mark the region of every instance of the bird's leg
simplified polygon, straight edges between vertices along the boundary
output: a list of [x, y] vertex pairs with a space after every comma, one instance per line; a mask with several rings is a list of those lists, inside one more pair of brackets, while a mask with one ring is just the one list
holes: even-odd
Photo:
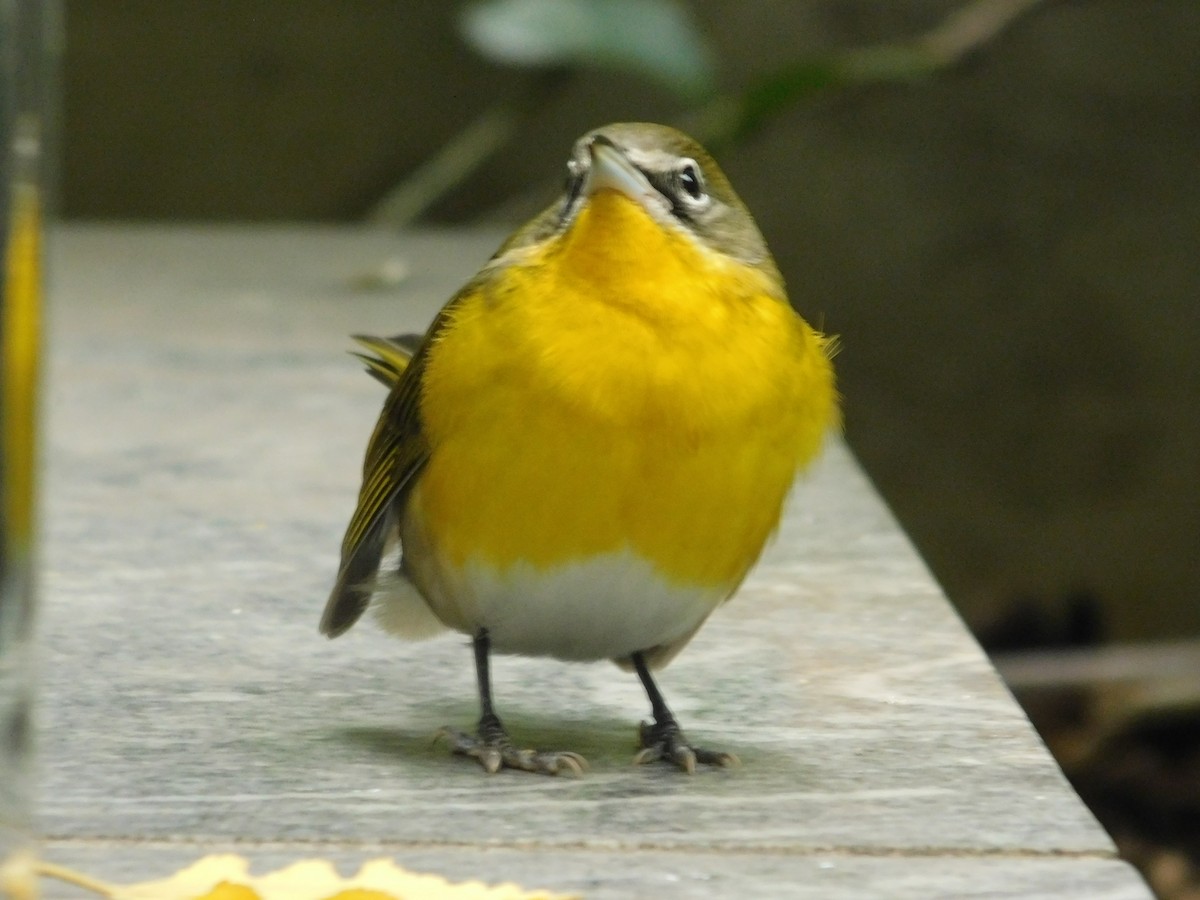
[[453, 752], [475, 758], [489, 775], [504, 767], [544, 774], [556, 775], [566, 771], [579, 776], [587, 766], [586, 760], [578, 754], [569, 751], [545, 752], [514, 747], [502, 722], [495, 712], [492, 703], [489, 660], [490, 642], [487, 630], [482, 628], [473, 639], [473, 645], [481, 708], [481, 713], [476, 735], [471, 735], [444, 727], [438, 734], [449, 739]]
[[652, 707], [654, 723], [642, 722], [639, 729], [641, 751], [635, 756], [634, 763], [639, 764], [660, 760], [671, 762], [689, 774], [694, 774], [697, 763], [720, 766], [733, 766], [740, 762], [732, 753], [714, 751], [690, 745], [652, 678], [642, 653], [637, 651], [631, 658], [636, 671], [646, 691]]

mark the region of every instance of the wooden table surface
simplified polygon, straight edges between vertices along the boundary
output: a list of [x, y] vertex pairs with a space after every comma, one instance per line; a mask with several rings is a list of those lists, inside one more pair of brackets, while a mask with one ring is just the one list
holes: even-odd
[[[370, 620], [333, 643], [317, 634], [317, 621], [335, 570], [341, 531], [354, 503], [362, 449], [384, 394], [348, 355], [348, 333], [417, 330], [499, 242], [496, 233], [450, 232], [399, 236], [337, 228], [153, 228], [75, 225], [54, 235], [46, 395], [40, 826], [47, 856], [117, 881], [157, 878], [209, 851], [236, 849], [261, 870], [315, 854], [335, 860], [348, 875], [364, 859], [385, 855], [412, 869], [611, 897], [1014, 897], [1146, 898], [1150, 894], [1079, 801], [846, 448], [836, 441], [795, 494], [779, 537], [734, 601], [720, 609], [659, 682], [692, 737], [738, 753], [743, 767], [684, 776], [670, 769], [631, 766], [636, 724], [649, 710], [637, 679], [612, 667], [498, 657], [494, 673], [499, 709], [519, 740], [578, 749], [592, 762], [585, 778], [547, 778], [507, 772], [491, 777], [429, 742], [441, 725], [471, 726], [477, 714], [470, 651], [461, 635], [408, 644], [385, 637]], [[409, 274], [397, 283], [369, 283], [380, 267]]]

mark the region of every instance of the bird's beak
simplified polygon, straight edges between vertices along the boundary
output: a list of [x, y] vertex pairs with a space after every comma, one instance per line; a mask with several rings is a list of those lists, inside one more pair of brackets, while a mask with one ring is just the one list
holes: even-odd
[[661, 197], [646, 178], [612, 142], [600, 135], [593, 139], [588, 148], [591, 159], [591, 164], [582, 191], [584, 195], [590, 197], [605, 189], [616, 191], [650, 209], [663, 205]]

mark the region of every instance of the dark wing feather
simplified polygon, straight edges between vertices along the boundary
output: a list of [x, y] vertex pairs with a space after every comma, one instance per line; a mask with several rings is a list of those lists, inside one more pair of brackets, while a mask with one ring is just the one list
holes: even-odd
[[389, 339], [355, 336], [355, 340], [377, 355], [359, 355], [368, 365], [368, 372], [391, 388], [368, 445], [358, 503], [343, 540], [339, 573], [320, 622], [320, 632], [335, 638], [353, 625], [366, 609], [372, 594], [373, 584], [388, 538], [396, 527], [410, 486], [427, 458], [428, 448], [421, 426], [420, 409], [421, 384], [428, 347], [447, 320], [447, 311], [456, 303], [461, 291], [437, 317], [425, 336], [404, 335]]
[[424, 336], [407, 334], [388, 338], [355, 337], [376, 356], [359, 355], [371, 375], [391, 389], [368, 445], [359, 500], [344, 537], [339, 572], [321, 620], [320, 631], [333, 638], [350, 628], [365, 611], [373, 591], [373, 582], [390, 535], [399, 524], [410, 489], [428, 457], [429, 448], [421, 425], [420, 406], [424, 370], [429, 349], [449, 322], [456, 307], [467, 297], [486, 290], [498, 272], [509, 265], [528, 247], [550, 238], [560, 226], [561, 199], [507, 239], [484, 267], [444, 306]]
[[352, 339], [372, 353], [350, 352], [365, 364], [367, 372], [389, 389], [396, 385], [422, 342], [424, 335], [408, 333], [385, 338], [363, 335], [353, 335]]

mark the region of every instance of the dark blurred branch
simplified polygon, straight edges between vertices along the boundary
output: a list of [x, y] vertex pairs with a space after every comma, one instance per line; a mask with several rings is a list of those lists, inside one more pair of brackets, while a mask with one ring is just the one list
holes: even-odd
[[976, 0], [952, 13], [938, 26], [917, 41], [938, 64], [938, 68], [953, 65], [986, 43], [992, 40], [1019, 18], [1046, 0]]
[[948, 15], [937, 27], [907, 42], [890, 43], [841, 52], [826, 58], [804, 61], [769, 75], [740, 94], [721, 95], [690, 117], [689, 130], [703, 143], [715, 146], [735, 142], [757, 131], [783, 109], [824, 90], [912, 80], [927, 77], [957, 65], [995, 39], [1013, 23], [1047, 0], [973, 0]]
[[[955, 66], [992, 41], [1018, 19], [1048, 0], [972, 0], [951, 13], [935, 28], [907, 42], [890, 43], [841, 52], [823, 59], [805, 60], [771, 74], [741, 93], [721, 95], [685, 116], [685, 129], [712, 149], [747, 138], [787, 108], [821, 91], [912, 80], [929, 76]], [[571, 69], [538, 70], [522, 91], [493, 105], [380, 200], [367, 217], [371, 223], [398, 229], [414, 223], [440, 199], [478, 170], [492, 155], [514, 138], [526, 120], [544, 107], [550, 96], [570, 80]]]
[[370, 211], [367, 218], [371, 224], [398, 229], [413, 223], [441, 197], [464, 180], [514, 136], [521, 118], [509, 101], [493, 104], [401, 182], [390, 190]]
[[367, 215], [367, 222], [387, 228], [400, 229], [418, 220], [430, 207], [473, 174], [495, 153], [515, 136], [524, 122], [537, 111], [571, 79], [569, 71], [557, 68], [537, 71], [530, 81], [517, 93], [494, 103], [402, 181], [386, 193]]

